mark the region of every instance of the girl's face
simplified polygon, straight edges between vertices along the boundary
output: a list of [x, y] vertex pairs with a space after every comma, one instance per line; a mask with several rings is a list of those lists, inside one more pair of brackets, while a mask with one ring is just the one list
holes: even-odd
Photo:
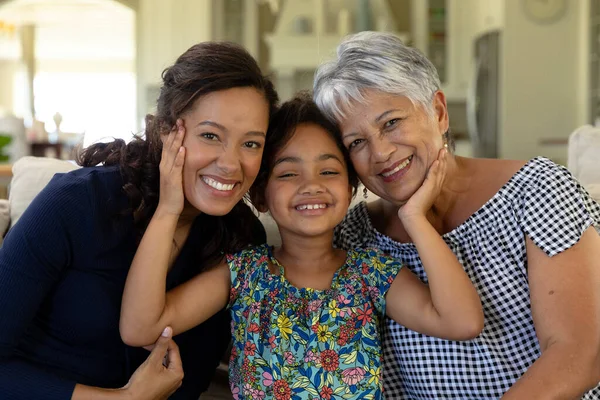
[[254, 181], [259, 171], [269, 116], [268, 104], [263, 94], [254, 88], [240, 87], [210, 93], [197, 99], [191, 110], [182, 116], [186, 132], [183, 145], [186, 149], [185, 161], [183, 168], [183, 183], [186, 205], [206, 214], [218, 216], [227, 214], [242, 198]]
[[432, 163], [437, 159], [440, 149], [444, 146], [443, 135], [448, 130], [448, 115], [444, 96], [440, 91], [435, 94], [433, 100], [434, 115], [430, 116], [423, 106], [413, 104], [407, 97], [388, 94], [371, 90], [364, 93], [365, 102], [353, 104], [348, 111], [345, 119], [340, 121], [343, 143], [349, 150], [351, 160], [362, 183], [375, 194], [395, 204], [401, 205], [407, 201], [422, 184]]
[[330, 135], [320, 126], [313, 124], [299, 124], [292, 137], [283, 149], [276, 154], [265, 192], [265, 204], [279, 227], [281, 235], [314, 236], [331, 234], [336, 225], [340, 223], [346, 214], [352, 195], [352, 188], [348, 180], [348, 174], [343, 155]]

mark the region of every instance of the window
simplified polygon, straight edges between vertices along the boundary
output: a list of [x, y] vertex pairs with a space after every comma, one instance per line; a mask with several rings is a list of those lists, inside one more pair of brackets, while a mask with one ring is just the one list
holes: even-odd
[[136, 125], [136, 83], [135, 74], [122, 72], [100, 73], [76, 73], [42, 72], [37, 74], [34, 80], [34, 88], [36, 119], [44, 121], [48, 132], [54, 131], [55, 127], [53, 117], [58, 111], [62, 116], [61, 131], [71, 133], [84, 133], [84, 147], [99, 141], [109, 141], [115, 138], [121, 138], [128, 141], [132, 138]]

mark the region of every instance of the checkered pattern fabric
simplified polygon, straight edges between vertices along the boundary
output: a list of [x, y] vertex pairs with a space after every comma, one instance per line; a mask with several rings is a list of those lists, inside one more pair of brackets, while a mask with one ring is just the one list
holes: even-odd
[[[461, 342], [438, 339], [415, 333], [387, 318], [384, 329], [383, 346], [384, 357], [383, 374], [386, 397], [390, 399], [499, 399], [541, 354], [533, 323], [530, 305], [525, 239], [526, 235], [550, 257], [573, 246], [588, 227], [593, 226], [600, 231], [600, 207], [566, 169], [545, 158], [536, 158], [531, 160], [519, 171], [483, 206], [463, 223], [443, 237], [460, 261], [479, 292], [485, 313], [485, 326], [481, 335], [473, 340]], [[373, 229], [364, 201], [352, 209], [336, 231], [335, 245], [342, 248], [377, 247], [398, 258], [423, 281], [428, 281], [415, 247], [412, 243], [399, 243]], [[600, 399], [600, 386], [585, 394], [584, 399]]]

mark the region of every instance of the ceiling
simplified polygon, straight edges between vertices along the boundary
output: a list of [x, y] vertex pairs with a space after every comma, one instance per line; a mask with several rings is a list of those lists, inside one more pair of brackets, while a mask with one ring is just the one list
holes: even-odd
[[38, 26], [68, 23], [70, 24], [82, 22], [97, 21], [108, 19], [115, 23], [124, 22], [118, 18], [129, 19], [131, 11], [137, 8], [137, 0], [118, 1], [110, 0], [0, 0], [0, 21], [16, 25], [32, 24]]
[[[18, 27], [24, 25], [34, 25], [36, 29], [35, 49], [36, 59], [41, 60], [131, 60], [135, 58], [135, 11], [121, 2], [110, 0], [0, 0], [0, 21], [6, 24], [11, 24]], [[17, 51], [13, 55], [3, 54], [0, 58], [13, 58], [18, 56]]]

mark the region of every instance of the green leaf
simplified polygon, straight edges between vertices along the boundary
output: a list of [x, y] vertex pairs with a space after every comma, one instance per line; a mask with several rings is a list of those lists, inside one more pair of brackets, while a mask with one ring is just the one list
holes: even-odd
[[344, 364], [352, 364], [356, 361], [357, 355], [357, 351], [355, 350], [350, 353], [342, 355], [340, 357]]
[[258, 357], [254, 359], [253, 362], [255, 364], [258, 366], [268, 366], [267, 362], [263, 359]]
[[310, 386], [311, 386], [310, 380], [305, 376], [299, 376], [292, 385], [291, 388], [299, 388], [299, 387], [303, 388], [307, 388]]
[[346, 391], [346, 387], [344, 386], [340, 386], [334, 389], [334, 394], [336, 395], [340, 395], [340, 394], [345, 392]]

